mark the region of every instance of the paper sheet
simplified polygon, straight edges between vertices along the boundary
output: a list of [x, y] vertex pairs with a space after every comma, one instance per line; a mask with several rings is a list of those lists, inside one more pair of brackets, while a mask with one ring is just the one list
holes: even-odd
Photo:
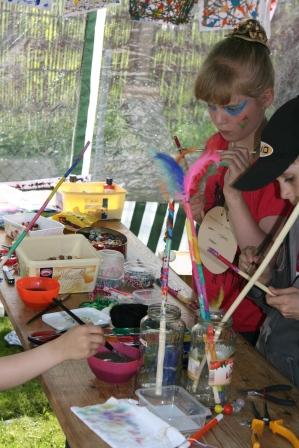
[[136, 448], [187, 448], [189, 444], [181, 433], [158, 417], [151, 413], [147, 408], [138, 406], [133, 400], [119, 399], [112, 397], [103, 404], [83, 407], [72, 407], [71, 410], [94, 432], [113, 448], [121, 448], [125, 447]]

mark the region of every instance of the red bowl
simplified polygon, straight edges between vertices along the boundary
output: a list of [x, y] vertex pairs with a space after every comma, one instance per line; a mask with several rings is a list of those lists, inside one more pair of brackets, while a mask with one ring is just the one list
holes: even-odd
[[[108, 383], [119, 384], [129, 381], [138, 371], [141, 366], [142, 362], [140, 358], [140, 353], [139, 349], [117, 342], [111, 344], [116, 350], [122, 354], [126, 355], [132, 359], [132, 361], [117, 363], [119, 362], [107, 361], [100, 359], [95, 356], [92, 356], [87, 359], [90, 368], [97, 378]], [[109, 350], [103, 346], [100, 346], [97, 353], [109, 353]]]
[[53, 278], [29, 276], [21, 278], [16, 281], [16, 287], [20, 297], [25, 304], [30, 308], [41, 308], [46, 306], [51, 303], [53, 299], [57, 297], [59, 293], [60, 285], [59, 281]]

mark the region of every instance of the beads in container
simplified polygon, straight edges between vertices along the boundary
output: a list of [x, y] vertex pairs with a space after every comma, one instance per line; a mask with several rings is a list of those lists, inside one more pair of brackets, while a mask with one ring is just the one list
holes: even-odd
[[155, 279], [155, 267], [152, 265], [147, 265], [139, 263], [137, 262], [126, 262], [124, 265], [124, 280], [127, 285], [136, 289], [143, 289], [151, 287], [154, 283]]

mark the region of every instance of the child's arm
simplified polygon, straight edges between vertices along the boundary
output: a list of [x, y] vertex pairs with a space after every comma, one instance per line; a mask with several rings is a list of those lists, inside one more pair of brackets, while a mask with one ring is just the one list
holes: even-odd
[[77, 359], [86, 358], [96, 352], [99, 345], [103, 343], [103, 332], [101, 328], [96, 326], [84, 325], [85, 326], [76, 327], [54, 340], [31, 350], [16, 354], [0, 358], [0, 390], [14, 387], [27, 381], [43, 373], [63, 361], [70, 359]]
[[241, 250], [248, 246], [259, 246], [265, 238], [271, 232], [279, 218], [278, 216], [268, 216], [264, 218], [258, 223], [254, 220], [248, 207], [243, 198], [241, 191], [237, 190], [231, 186], [234, 182], [250, 165], [250, 156], [247, 150], [235, 148], [234, 150], [226, 151], [222, 157], [228, 164], [228, 169], [225, 175], [224, 182], [224, 188], [223, 190], [227, 206], [228, 206], [230, 223], [231, 223], [235, 237]]

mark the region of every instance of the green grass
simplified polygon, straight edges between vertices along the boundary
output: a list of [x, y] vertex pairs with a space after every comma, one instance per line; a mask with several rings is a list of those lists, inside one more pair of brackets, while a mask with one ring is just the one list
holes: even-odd
[[[46, 397], [38, 381], [34, 380], [23, 385], [4, 392], [0, 392], [0, 448], [63, 448], [65, 443], [65, 437], [55, 417], [50, 408]], [[8, 318], [0, 318], [0, 356], [3, 356], [19, 352], [21, 348], [9, 346], [3, 339], [6, 333], [10, 331], [12, 327]]]

